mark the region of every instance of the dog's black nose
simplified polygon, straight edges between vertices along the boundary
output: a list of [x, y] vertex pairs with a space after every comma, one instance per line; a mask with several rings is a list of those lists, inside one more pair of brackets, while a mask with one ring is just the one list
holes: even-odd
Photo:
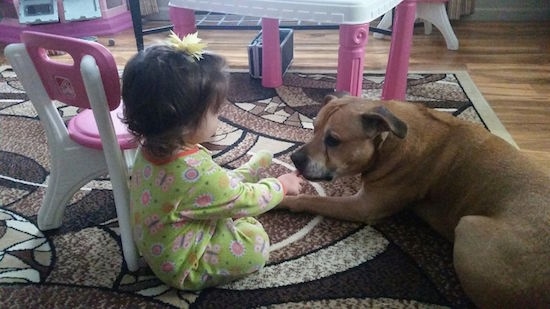
[[303, 172], [307, 166], [308, 158], [305, 152], [301, 149], [291, 154], [291, 159], [295, 166], [299, 172]]

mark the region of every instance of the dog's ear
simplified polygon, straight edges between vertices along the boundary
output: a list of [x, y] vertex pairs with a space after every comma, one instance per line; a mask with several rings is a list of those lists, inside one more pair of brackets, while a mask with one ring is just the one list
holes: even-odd
[[341, 98], [346, 96], [350, 96], [350, 92], [344, 91], [335, 91], [331, 94], [334, 96], [338, 98]]
[[378, 133], [390, 131], [395, 135], [400, 138], [404, 138], [407, 134], [408, 128], [406, 124], [392, 113], [384, 106], [377, 106], [362, 115], [362, 120], [363, 126], [366, 130], [370, 130], [374, 129]]
[[335, 99], [342, 98], [342, 97], [350, 95], [350, 93], [349, 92], [341, 91], [336, 91], [332, 93], [325, 96], [322, 106], [326, 105], [326, 104]]

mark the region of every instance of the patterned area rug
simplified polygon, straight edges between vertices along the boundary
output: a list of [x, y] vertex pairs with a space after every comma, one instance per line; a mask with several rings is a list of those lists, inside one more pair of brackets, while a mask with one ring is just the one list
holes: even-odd
[[[48, 308], [169, 307], [217, 308], [378, 307], [471, 307], [471, 303], [462, 291], [452, 266], [452, 246], [411, 213], [403, 212], [372, 226], [277, 210], [258, 217], [269, 233], [273, 245], [269, 263], [265, 269], [240, 281], [195, 293], [173, 290], [159, 282], [145, 265], [135, 274], [128, 271], [122, 257], [112, 193], [107, 179], [98, 179], [88, 184], [76, 194], [67, 208], [61, 228], [45, 232], [37, 229], [36, 216], [45, 192], [49, 167], [45, 136], [34, 110], [12, 70], [3, 66], [0, 74], [0, 307]], [[275, 154], [274, 164], [268, 173], [276, 175], [292, 169], [289, 154], [311, 137], [312, 119], [318, 111], [323, 97], [332, 91], [335, 84], [335, 74], [303, 73], [287, 73], [282, 88], [266, 89], [246, 72], [234, 72], [232, 76], [232, 85], [229, 100], [222, 113], [222, 125], [211, 147], [218, 162], [229, 169], [247, 160], [249, 153], [266, 148]], [[513, 142], [465, 72], [430, 73], [409, 74], [408, 100], [438, 108], [476, 123]], [[309, 183], [305, 190], [311, 194], [330, 195], [352, 194], [358, 188], [358, 178], [351, 177], [330, 183]], [[380, 98], [383, 74], [365, 74], [363, 96], [371, 98]], [[58, 110], [65, 118], [75, 113], [75, 109], [59, 106]]]

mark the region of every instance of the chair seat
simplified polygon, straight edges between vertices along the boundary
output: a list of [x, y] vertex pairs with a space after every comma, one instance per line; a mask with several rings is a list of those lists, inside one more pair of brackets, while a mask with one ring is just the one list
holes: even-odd
[[[87, 109], [79, 113], [69, 121], [68, 128], [70, 138], [80, 144], [87, 147], [102, 150], [102, 144], [99, 132], [91, 109]], [[136, 147], [133, 135], [127, 130], [126, 125], [122, 123], [120, 119], [122, 115], [122, 103], [118, 108], [110, 112], [116, 136], [121, 149], [132, 149]]]

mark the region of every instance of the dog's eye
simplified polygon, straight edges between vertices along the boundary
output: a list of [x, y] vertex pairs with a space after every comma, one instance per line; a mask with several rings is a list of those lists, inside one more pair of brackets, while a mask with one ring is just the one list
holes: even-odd
[[339, 145], [340, 144], [340, 140], [332, 135], [330, 134], [329, 134], [325, 137], [324, 142], [327, 147], [335, 147]]

